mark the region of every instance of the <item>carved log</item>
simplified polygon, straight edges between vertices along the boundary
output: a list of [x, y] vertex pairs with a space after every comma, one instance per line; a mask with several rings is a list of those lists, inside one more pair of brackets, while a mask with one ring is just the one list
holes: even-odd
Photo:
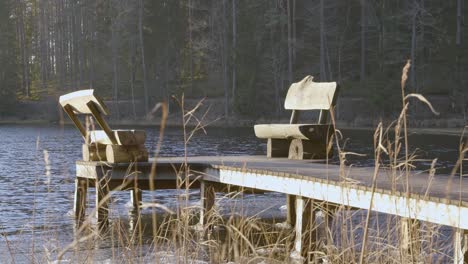
[[106, 161], [106, 145], [98, 144], [83, 144], [82, 147], [82, 157], [84, 161]]
[[269, 138], [267, 144], [267, 156], [268, 158], [279, 157], [288, 157], [289, 145], [290, 140], [284, 139], [275, 139]]
[[[327, 158], [327, 146], [326, 142], [320, 142], [309, 140], [293, 139], [290, 144], [289, 148], [289, 152], [288, 159], [323, 159]], [[328, 154], [328, 158], [331, 158], [333, 155], [333, 148], [331, 148]]]
[[148, 152], [144, 145], [129, 146], [111, 145], [107, 145], [106, 149], [106, 153], [107, 161], [112, 163], [129, 162], [144, 162], [148, 161]]

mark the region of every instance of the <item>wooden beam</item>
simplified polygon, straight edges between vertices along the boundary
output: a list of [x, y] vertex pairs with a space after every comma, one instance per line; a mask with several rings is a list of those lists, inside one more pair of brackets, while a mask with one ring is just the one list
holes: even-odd
[[107, 226], [108, 224], [109, 198], [110, 192], [107, 184], [106, 179], [102, 179], [98, 181], [97, 180], [95, 185], [96, 199], [95, 198], [96, 207], [95, 205], [96, 211], [96, 216], [97, 222], [99, 226]]
[[73, 208], [76, 220], [81, 221], [83, 221], [85, 217], [86, 205], [87, 197], [88, 179], [84, 178], [77, 177], [75, 180], [75, 189], [74, 204], [74, 208]]
[[299, 119], [300, 113], [300, 111], [298, 110], [292, 110], [290, 121], [290, 124], [297, 124]]
[[68, 104], [63, 107], [64, 109], [64, 110], [73, 122], [74, 124], [80, 132], [84, 139], [86, 140], [87, 133], [86, 130], [74, 112], [72, 107]]
[[210, 214], [215, 204], [215, 190], [209, 183], [205, 181], [201, 181], [200, 184], [200, 194], [201, 198], [202, 206], [200, 213], [199, 225], [204, 228], [206, 226], [210, 229], [210, 226], [208, 226], [210, 218]]
[[142, 190], [141, 190], [138, 188], [134, 188], [130, 190], [130, 200], [132, 204], [134, 210], [139, 211], [140, 205], [141, 207], [142, 197]]
[[296, 196], [292, 195], [286, 195], [286, 205], [287, 209], [286, 224], [290, 227], [294, 227], [296, 223]]
[[98, 144], [83, 144], [82, 147], [82, 155], [83, 161], [107, 161], [106, 156], [106, 145]]
[[325, 124], [327, 123], [329, 110], [322, 110], [324, 109], [320, 110], [320, 112], [318, 120], [318, 124]]
[[311, 199], [307, 199], [300, 196], [295, 197], [295, 223], [294, 227], [295, 231], [294, 246], [291, 254], [290, 255], [292, 261], [302, 263], [310, 258], [315, 251], [316, 243], [316, 237], [315, 214], [313, 208], [313, 202]]
[[87, 105], [96, 121], [106, 134], [109, 138], [111, 140], [112, 144], [117, 145], [118, 143], [114, 136], [113, 132], [104, 119], [101, 114], [98, 107], [96, 106], [95, 102], [91, 101], [87, 103]]
[[400, 234], [401, 240], [402, 251], [405, 255], [406, 261], [413, 263], [417, 263], [417, 261], [421, 252], [421, 246], [419, 233], [420, 225], [420, 221], [404, 217], [400, 219], [400, 229], [401, 235]]
[[113, 163], [120, 163], [125, 162], [123, 163], [136, 162], [148, 162], [148, 152], [144, 145], [129, 146], [111, 145], [107, 145], [106, 150], [106, 158], [108, 162]]

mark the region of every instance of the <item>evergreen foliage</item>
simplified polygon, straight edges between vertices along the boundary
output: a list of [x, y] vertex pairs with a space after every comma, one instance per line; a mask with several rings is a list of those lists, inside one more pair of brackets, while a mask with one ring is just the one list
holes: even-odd
[[0, 0], [0, 116], [7, 114], [12, 107], [15, 97], [15, 88], [18, 84], [17, 67], [17, 51], [15, 45], [16, 42], [15, 37], [15, 30], [13, 22], [14, 17], [11, 11], [11, 4], [10, 0]]
[[137, 0], [0, 0], [0, 60], [1, 64], [0, 85], [2, 98], [38, 99], [79, 89], [94, 88], [110, 100], [148, 100], [150, 105], [183, 92], [189, 97], [223, 97], [226, 104], [226, 114], [255, 115], [271, 114], [272, 108], [279, 114], [285, 93], [291, 82], [298, 81], [308, 74], [321, 81], [339, 81], [344, 95], [365, 97], [382, 114], [390, 114], [394, 110], [393, 95], [398, 88], [396, 81], [406, 59], [413, 59], [409, 82], [409, 91], [450, 96], [457, 107], [466, 109], [468, 94], [466, 71], [468, 60], [468, 43], [465, 39], [467, 31], [463, 21], [466, 11], [462, 0], [452, 1], [422, 0], [363, 0], [359, 1], [289, 0], [272, 1], [268, 0]]

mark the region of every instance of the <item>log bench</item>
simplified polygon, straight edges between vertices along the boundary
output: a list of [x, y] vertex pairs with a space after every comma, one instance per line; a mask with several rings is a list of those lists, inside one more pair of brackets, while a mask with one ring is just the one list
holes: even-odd
[[[327, 122], [329, 111], [336, 103], [337, 96], [339, 87], [336, 82], [314, 82], [312, 76], [306, 76], [302, 81], [292, 84], [288, 91], [285, 101], [285, 109], [292, 110], [291, 120], [289, 124], [260, 124], [254, 126], [255, 135], [259, 138], [267, 139], [267, 157], [287, 157], [290, 159], [318, 159], [331, 158], [333, 154], [330, 141], [334, 132], [333, 125]], [[316, 123], [298, 123], [300, 112], [306, 110], [320, 110], [320, 114]]]
[[[74, 92], [61, 96], [59, 102], [82, 135], [85, 142], [82, 147], [83, 161], [105, 161], [113, 163], [128, 162], [143, 162], [148, 161], [148, 151], [144, 145], [146, 138], [146, 132], [143, 130], [112, 130], [103, 118], [103, 115], [108, 115], [108, 110], [101, 98], [96, 95], [94, 90], [89, 89]], [[102, 130], [86, 129], [78, 117], [78, 115], [92, 116]]]

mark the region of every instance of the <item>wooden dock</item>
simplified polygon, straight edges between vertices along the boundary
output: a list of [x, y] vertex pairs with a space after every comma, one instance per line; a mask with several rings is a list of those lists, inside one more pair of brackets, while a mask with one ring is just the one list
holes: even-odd
[[[190, 188], [200, 188], [204, 206], [201, 215], [205, 215], [214, 203], [214, 192], [228, 186], [283, 193], [288, 195], [288, 222], [296, 231], [294, 247], [292, 254], [301, 256], [303, 220], [306, 200], [311, 199], [326, 202], [333, 206], [345, 206], [349, 208], [364, 209], [400, 216], [404, 219], [419, 220], [453, 227], [455, 231], [454, 257], [455, 263], [468, 263], [467, 249], [464, 245], [468, 238], [468, 179], [443, 175], [432, 177], [427, 173], [411, 172], [409, 179], [409, 193], [405, 184], [406, 178], [404, 174], [398, 175], [396, 181], [389, 170], [379, 169], [374, 187], [372, 183], [375, 168], [343, 167], [310, 160], [292, 160], [284, 158], [269, 158], [262, 156], [220, 156], [214, 157], [164, 158], [131, 164], [127, 163], [86, 162], [77, 160], [76, 165], [75, 215], [80, 219], [84, 217], [87, 190], [88, 186], [95, 187], [97, 196], [96, 202], [97, 222], [107, 222], [107, 193], [114, 190], [131, 190], [133, 203], [137, 209], [141, 196], [141, 190], [150, 190], [152, 178], [155, 190], [176, 188], [179, 168], [186, 163], [191, 171], [190, 177], [194, 180]], [[151, 177], [152, 166], [157, 172]]]

